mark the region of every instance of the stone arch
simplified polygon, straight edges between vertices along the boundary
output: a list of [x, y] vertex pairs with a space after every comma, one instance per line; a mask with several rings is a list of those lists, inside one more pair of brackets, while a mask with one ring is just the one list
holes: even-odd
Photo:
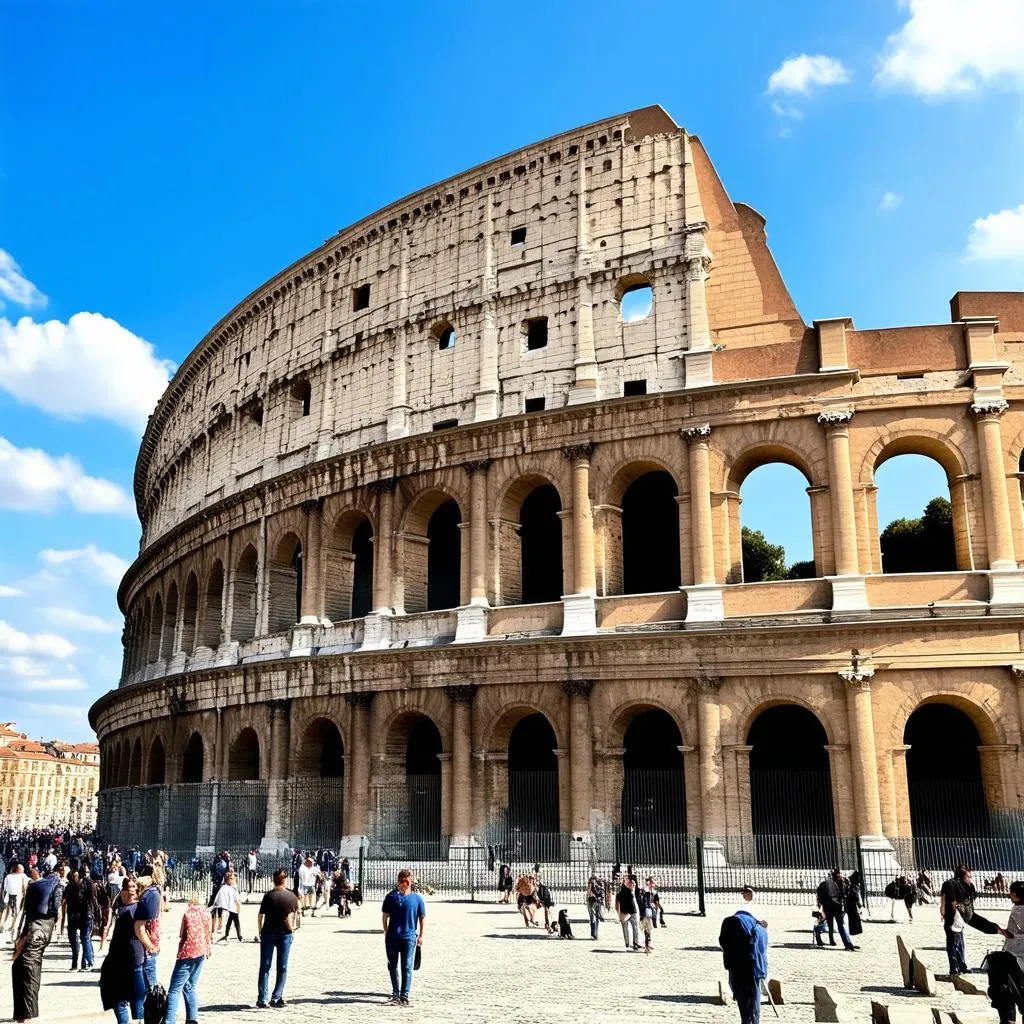
[[320, 714], [312, 718], [302, 730], [295, 774], [299, 776], [336, 779], [341, 779], [344, 775], [344, 746], [341, 729], [333, 718]]
[[163, 624], [161, 634], [161, 654], [163, 658], [168, 658], [175, 654], [178, 649], [176, 641], [179, 598], [177, 582], [173, 580], [168, 587], [164, 607]]
[[524, 852], [545, 860], [552, 855], [551, 841], [541, 837], [555, 835], [561, 831], [561, 803], [559, 758], [556, 754], [558, 739], [551, 722], [543, 712], [522, 709], [525, 713], [515, 714], [514, 723], [507, 715], [506, 768], [506, 818], [508, 831], [524, 843]]
[[154, 596], [150, 623], [147, 662], [152, 665], [161, 659], [161, 646], [164, 618], [163, 601], [161, 596], [159, 592]]
[[165, 752], [163, 743], [160, 737], [155, 737], [152, 742], [149, 753], [146, 780], [149, 785], [161, 785], [166, 781], [165, 774]]
[[255, 729], [250, 726], [244, 726], [236, 735], [229, 746], [227, 767], [229, 780], [234, 781], [257, 780], [261, 778], [261, 751], [259, 737]]
[[401, 535], [405, 612], [411, 613], [457, 607], [461, 601], [462, 549], [460, 524], [464, 521], [460, 503], [450, 492], [439, 487], [431, 487], [419, 493], [411, 503], [404, 517]]
[[443, 740], [441, 730], [430, 715], [421, 710], [404, 707], [396, 710], [386, 721], [376, 783], [378, 818], [376, 832], [394, 841], [434, 844], [442, 838], [442, 813], [444, 783], [442, 769]]
[[268, 634], [275, 634], [287, 631], [298, 622], [301, 616], [301, 601], [303, 570], [303, 544], [297, 533], [288, 529], [274, 545], [272, 557], [268, 558], [267, 578], [268, 608]]
[[141, 738], [136, 738], [131, 750], [128, 774], [128, 786], [137, 786], [142, 784], [142, 749]]
[[242, 552], [236, 565], [233, 587], [233, 601], [230, 641], [238, 642], [254, 638], [257, 632], [258, 555], [254, 544], [248, 544]]
[[196, 633], [199, 605], [199, 594], [198, 579], [195, 571], [190, 571], [187, 576], [183, 593], [182, 630], [181, 649], [188, 654], [193, 654], [196, 646]]
[[366, 616], [371, 610], [375, 536], [372, 519], [363, 509], [351, 508], [340, 512], [325, 537], [324, 550], [325, 609], [326, 617], [333, 622]]
[[536, 713], [542, 714], [547, 720], [555, 735], [557, 748], [567, 747], [567, 741], [562, 730], [558, 714], [554, 711], [544, 707], [536, 700], [510, 700], [495, 710], [481, 733], [484, 749], [493, 752], [507, 750], [509, 740], [512, 729], [523, 717]]
[[207, 575], [200, 626], [199, 645], [214, 650], [220, 645], [223, 623], [224, 568], [220, 558], [215, 558]]
[[203, 739], [199, 731], [193, 731], [185, 746], [182, 759], [181, 776], [181, 783], [202, 783], [205, 778], [205, 752]]
[[560, 600], [568, 584], [565, 575], [563, 551], [571, 542], [561, 494], [548, 474], [531, 472], [516, 477], [505, 485], [496, 504], [498, 516], [494, 524], [498, 574], [498, 599], [501, 604], [533, 603]]
[[119, 787], [125, 787], [129, 785], [130, 773], [130, 757], [127, 745], [127, 740], [122, 739], [117, 745], [117, 753], [116, 757], [117, 773], [116, 785]]
[[685, 726], [677, 710], [665, 702], [646, 695], [640, 698], [630, 697], [615, 706], [608, 717], [608, 723], [604, 735], [604, 745], [611, 748], [619, 748], [623, 746], [626, 731], [632, 722], [638, 715], [651, 710], [659, 710], [671, 718], [681, 737], [680, 744], [685, 742]]

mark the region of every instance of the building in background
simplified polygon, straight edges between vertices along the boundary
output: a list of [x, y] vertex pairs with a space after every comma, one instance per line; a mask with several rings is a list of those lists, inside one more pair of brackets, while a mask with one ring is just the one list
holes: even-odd
[[0, 723], [0, 827], [19, 829], [43, 828], [52, 825], [68, 826], [74, 830], [92, 830], [96, 817], [96, 794], [99, 783], [100, 754], [98, 745], [92, 743], [70, 744], [58, 740], [37, 741], [16, 730], [12, 722]]

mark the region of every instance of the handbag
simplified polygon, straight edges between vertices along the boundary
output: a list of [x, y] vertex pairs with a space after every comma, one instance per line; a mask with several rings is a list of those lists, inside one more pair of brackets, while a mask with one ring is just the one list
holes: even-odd
[[964, 931], [965, 926], [965, 922], [960, 913], [959, 909], [955, 909], [953, 917], [949, 929], [955, 933], [960, 933]]

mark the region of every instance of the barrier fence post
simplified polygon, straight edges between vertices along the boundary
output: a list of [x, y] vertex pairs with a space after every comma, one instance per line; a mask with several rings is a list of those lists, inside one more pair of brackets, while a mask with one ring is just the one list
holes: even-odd
[[361, 837], [359, 847], [358, 885], [364, 900], [366, 897], [364, 883], [364, 862], [366, 854], [366, 848]]
[[706, 916], [705, 891], [704, 858], [704, 840], [703, 836], [696, 836], [696, 843], [697, 892], [698, 902], [698, 912], [700, 916]]
[[865, 911], [870, 912], [869, 890], [868, 877], [865, 871], [863, 847], [859, 836], [856, 841], [857, 869], [860, 874], [861, 880], [862, 897]]
[[466, 863], [468, 875], [468, 885], [471, 902], [475, 902], [475, 882], [473, 869], [472, 856], [473, 848], [467, 844], [466, 849]]

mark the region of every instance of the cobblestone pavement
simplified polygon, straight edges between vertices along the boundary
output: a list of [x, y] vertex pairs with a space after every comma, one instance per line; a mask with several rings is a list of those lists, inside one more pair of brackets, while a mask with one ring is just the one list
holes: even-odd
[[[383, 1003], [389, 990], [377, 902], [366, 904], [343, 922], [332, 914], [306, 919], [292, 947], [285, 1010], [254, 1009], [259, 952], [253, 941], [257, 903], [246, 905], [241, 919], [247, 942], [218, 945], [200, 980], [201, 1020], [206, 1024], [336, 1021], [355, 1014], [369, 1023], [398, 1015], [415, 1020], [450, 1022], [543, 1022], [549, 1024], [569, 1020], [616, 1024], [635, 1016], [649, 1022], [677, 1020], [736, 1022], [735, 1006], [714, 1006], [711, 998], [724, 974], [717, 939], [721, 918], [733, 908], [711, 905], [707, 918], [670, 912], [667, 929], [654, 931], [654, 954], [625, 952], [617, 922], [605, 922], [598, 942], [591, 942], [584, 907], [569, 907], [576, 940], [570, 943], [524, 927], [514, 907], [428, 900], [428, 919], [422, 969], [414, 976], [412, 1008], [402, 1009]], [[996, 1017], [985, 998], [961, 995], [942, 982], [935, 1000], [902, 991], [894, 936], [899, 932], [937, 974], [945, 971], [943, 935], [935, 907], [923, 907], [914, 924], [866, 921], [860, 952], [813, 948], [810, 941], [810, 907], [767, 907], [760, 910], [770, 923], [769, 975], [781, 980], [786, 1004], [779, 1008], [781, 1022], [813, 1022], [812, 984], [823, 984], [846, 1006], [846, 1020], [867, 1022], [872, 999], [917, 1011], [912, 1018], [930, 1024], [929, 1006], [981, 1011], [994, 1024]], [[97, 974], [70, 973], [67, 940], [50, 945], [44, 967], [40, 1022], [111, 1022], [114, 1015], [101, 1013]], [[158, 975], [165, 985], [171, 971], [182, 904], [175, 904], [165, 917]], [[975, 967], [993, 943], [985, 936], [967, 929], [968, 961]], [[11, 1018], [10, 975], [6, 965], [0, 985], [0, 1020]], [[768, 1024], [775, 1018], [765, 1005], [762, 1020]], [[984, 989], [984, 975], [975, 976]]]

